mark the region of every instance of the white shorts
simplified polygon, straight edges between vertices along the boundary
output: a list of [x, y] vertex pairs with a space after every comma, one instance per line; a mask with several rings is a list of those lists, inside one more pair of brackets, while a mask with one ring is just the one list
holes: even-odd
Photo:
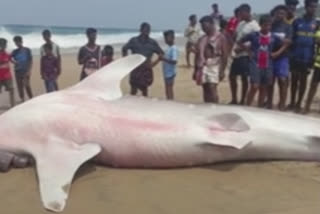
[[218, 84], [220, 82], [219, 73], [216, 69], [212, 70], [210, 70], [206, 67], [204, 67], [202, 75], [202, 82], [203, 84], [207, 83], [211, 83]]

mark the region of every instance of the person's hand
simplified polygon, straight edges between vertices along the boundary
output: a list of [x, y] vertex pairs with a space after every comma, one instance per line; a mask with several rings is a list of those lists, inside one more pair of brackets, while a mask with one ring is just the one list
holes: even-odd
[[273, 59], [275, 59], [279, 57], [280, 55], [276, 53], [271, 53], [272, 60]]

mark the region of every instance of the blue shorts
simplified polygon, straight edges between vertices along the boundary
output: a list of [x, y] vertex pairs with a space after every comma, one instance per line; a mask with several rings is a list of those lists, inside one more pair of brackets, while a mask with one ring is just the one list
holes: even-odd
[[289, 69], [290, 71], [289, 64], [289, 59], [286, 57], [284, 57], [273, 61], [273, 71], [274, 77], [281, 78], [287, 78], [289, 75]]
[[176, 75], [173, 76], [168, 78], [166, 76], [165, 80], [165, 83], [170, 85], [174, 84]]
[[250, 66], [252, 67], [250, 75], [251, 82], [252, 84], [263, 85], [272, 85], [273, 73], [271, 68], [265, 69], [261, 69], [254, 65]]

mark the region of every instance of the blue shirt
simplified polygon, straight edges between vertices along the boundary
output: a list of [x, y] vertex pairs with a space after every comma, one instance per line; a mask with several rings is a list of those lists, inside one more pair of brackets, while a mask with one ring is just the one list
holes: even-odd
[[268, 54], [268, 67], [272, 69], [273, 63], [271, 55], [275, 47], [282, 43], [281, 39], [279, 37], [272, 33], [270, 35], [270, 42], [268, 46], [266, 47], [260, 45], [260, 39], [261, 33], [259, 32], [254, 32], [244, 37], [241, 41], [242, 42], [251, 42], [251, 50], [253, 54], [253, 58], [252, 59], [255, 64], [258, 64], [258, 56], [260, 51], [266, 51]]
[[15, 71], [18, 72], [28, 72], [32, 61], [32, 57], [31, 50], [28, 48], [22, 47], [24, 48], [16, 49], [12, 52], [12, 57], [16, 62], [15, 67]]
[[[291, 42], [292, 38], [292, 26], [288, 24], [285, 22], [280, 21], [278, 22], [274, 22], [272, 26], [272, 33], [280, 38], [282, 42], [282, 44], [277, 44], [277, 46], [275, 46], [275, 50], [273, 51], [278, 51], [281, 47], [282, 46], [285, 39], [290, 40]], [[284, 57], [288, 57], [288, 51], [286, 51], [277, 59], [280, 59]]]
[[[168, 63], [164, 61], [163, 64], [163, 69], [164, 77], [167, 78], [171, 78], [175, 76], [176, 74], [176, 65], [174, 64]], [[178, 57], [179, 53], [178, 52], [178, 48], [174, 45], [172, 46], [170, 46], [165, 52], [165, 53], [164, 57], [169, 60], [176, 61], [178, 61]]]
[[314, 36], [316, 31], [317, 25], [316, 20], [314, 19], [308, 19], [304, 17], [295, 20], [292, 25], [293, 31], [292, 47], [291, 52], [292, 59], [298, 62], [303, 63], [307, 65], [311, 65], [313, 61], [314, 55], [314, 49], [315, 43]]

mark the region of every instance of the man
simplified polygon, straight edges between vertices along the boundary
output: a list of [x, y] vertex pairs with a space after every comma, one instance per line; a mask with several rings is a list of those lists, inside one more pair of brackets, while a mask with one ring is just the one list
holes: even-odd
[[[306, 12], [304, 16], [295, 20], [292, 25], [293, 35], [291, 53], [292, 68], [291, 69], [292, 74], [291, 87], [291, 102], [289, 106], [289, 110], [295, 110], [298, 114], [301, 110], [301, 106], [305, 94], [308, 74], [313, 65], [314, 57], [315, 41], [314, 36], [316, 32], [317, 28], [317, 23], [315, 17], [316, 12], [318, 4], [318, 0], [305, 0], [305, 6]], [[298, 100], [296, 100], [297, 93], [298, 91]]]
[[189, 18], [189, 26], [186, 28], [185, 33], [185, 37], [187, 38], [186, 49], [186, 58], [187, 66], [190, 67], [191, 67], [190, 58], [190, 56], [193, 51], [194, 54], [195, 50], [195, 47], [198, 40], [200, 38], [201, 30], [197, 23], [197, 16], [195, 15], [191, 15]]
[[40, 49], [40, 54], [42, 56], [40, 57], [45, 56], [45, 50], [44, 46], [47, 44], [51, 44], [52, 46], [53, 55], [58, 58], [58, 64], [60, 71], [61, 69], [61, 58], [60, 49], [58, 45], [52, 41], [51, 37], [52, 37], [51, 31], [47, 29], [42, 32], [42, 34], [43, 38], [45, 42], [46, 43], [42, 45]]
[[93, 28], [87, 28], [86, 33], [88, 41], [86, 45], [80, 48], [78, 55], [78, 63], [83, 66], [80, 78], [80, 80], [82, 80], [96, 71], [101, 67], [101, 50], [100, 46], [96, 44], [97, 34], [97, 30]]
[[222, 19], [223, 21], [223, 16], [220, 12], [219, 9], [219, 5], [215, 3], [215, 4], [212, 5], [212, 11], [213, 11], [211, 15], [211, 17], [212, 17], [215, 24], [216, 30], [219, 31], [220, 31], [220, 23]]
[[[147, 23], [142, 23], [140, 27], [140, 35], [129, 40], [129, 42], [123, 46], [122, 51], [122, 56], [127, 56], [130, 49], [133, 54], [141, 54], [147, 58], [146, 62], [133, 71], [132, 71], [130, 75], [131, 95], [136, 95], [139, 89], [141, 91], [143, 96], [148, 96], [148, 88], [152, 85], [153, 81], [153, 68], [158, 64], [164, 53], [160, 47], [157, 41], [151, 38], [150, 39], [151, 25]], [[158, 59], [155, 61], [151, 61], [154, 54], [158, 54]]]
[[285, 4], [287, 8], [287, 16], [285, 20], [286, 23], [290, 25], [292, 25], [293, 22], [296, 18], [296, 13], [297, 5], [299, 4], [299, 0], [285, 0]]
[[[250, 59], [248, 51], [244, 50], [237, 45], [235, 45], [234, 50], [233, 61], [231, 67], [230, 75], [229, 77], [232, 97], [231, 104], [235, 105], [238, 104], [245, 105], [246, 97], [248, 89], [248, 77], [250, 73]], [[253, 20], [251, 14], [251, 7], [247, 4], [242, 4], [239, 8], [240, 17], [242, 21], [239, 24], [236, 31], [236, 41], [237, 43], [246, 36], [254, 32], [260, 31], [260, 27], [257, 21]], [[237, 95], [238, 91], [237, 77], [241, 75], [242, 85], [242, 91], [241, 100], [239, 104]]]
[[33, 61], [31, 51], [30, 49], [23, 46], [23, 40], [21, 36], [15, 36], [13, 40], [17, 48], [13, 51], [11, 55], [12, 57], [12, 61], [15, 65], [14, 68], [16, 80], [19, 96], [22, 102], [26, 101], [25, 100], [24, 91], [25, 89], [30, 100], [33, 96], [32, 91], [30, 84], [30, 80], [32, 65]]
[[223, 80], [225, 76], [225, 70], [227, 65], [228, 59], [228, 49], [227, 45], [226, 40], [223, 34], [216, 30], [215, 26], [214, 21], [211, 16], [205, 16], [200, 20], [202, 29], [206, 34], [199, 39], [197, 47], [196, 68], [194, 76], [199, 84], [203, 86], [203, 94], [204, 102], [209, 103], [218, 103], [219, 100], [217, 88], [219, 82]]

